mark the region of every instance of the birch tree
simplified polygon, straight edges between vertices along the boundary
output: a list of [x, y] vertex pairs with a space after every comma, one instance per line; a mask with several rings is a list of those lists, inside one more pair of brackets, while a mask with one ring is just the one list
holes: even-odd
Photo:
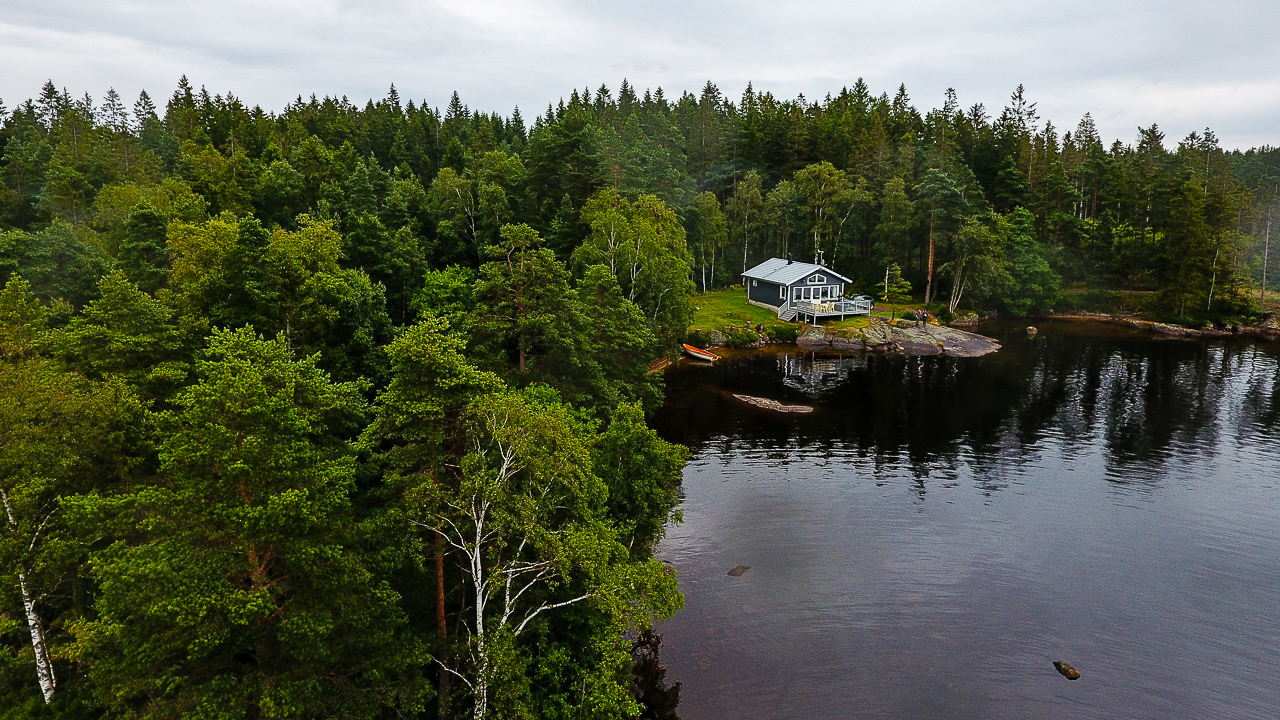
[[101, 489], [120, 477], [122, 428], [138, 420], [138, 404], [122, 385], [90, 382], [78, 374], [61, 370], [51, 361], [30, 355], [42, 316], [24, 281], [14, 277], [0, 294], [0, 429], [0, 503], [3, 507], [0, 535], [0, 579], [20, 597], [22, 624], [12, 629], [25, 633], [33, 652], [35, 678], [46, 703], [51, 702], [58, 688], [57, 648], [67, 640], [63, 626], [74, 619], [75, 609], [70, 600], [70, 584], [85, 563], [83, 540], [67, 522], [59, 502], [62, 496]]
[[[573, 605], [590, 604], [602, 612], [612, 628], [645, 627], [674, 611], [680, 602], [673, 579], [656, 560], [631, 561], [614, 525], [606, 517], [607, 486], [592, 471], [591, 430], [549, 392], [535, 388], [519, 393], [508, 392], [481, 396], [469, 407], [466, 423], [466, 449], [456, 487], [440, 487], [441, 515], [421, 522], [440, 533], [462, 562], [471, 606], [465, 624], [468, 635], [469, 667], [449, 669], [472, 692], [472, 718], [514, 715], [514, 708], [494, 706], [495, 697], [511, 697], [501, 685], [511, 680], [512, 651], [539, 620]], [[636, 709], [625, 688], [615, 682], [605, 694], [633, 713]]]
[[573, 255], [575, 264], [582, 267], [598, 264], [607, 265], [629, 300], [640, 307], [653, 325], [655, 333], [663, 343], [673, 343], [684, 334], [692, 317], [692, 296], [695, 283], [690, 279], [692, 262], [686, 242], [685, 231], [674, 212], [655, 195], [641, 195], [631, 202], [613, 189], [604, 189], [590, 199], [582, 211], [582, 221], [592, 229], [590, 235]]
[[971, 219], [956, 233], [952, 246], [953, 260], [940, 267], [940, 274], [951, 277], [951, 287], [947, 310], [954, 315], [967, 290], [982, 294], [997, 286], [1008, 283], [1008, 271], [1003, 259], [1003, 250], [999, 235], [978, 219]]

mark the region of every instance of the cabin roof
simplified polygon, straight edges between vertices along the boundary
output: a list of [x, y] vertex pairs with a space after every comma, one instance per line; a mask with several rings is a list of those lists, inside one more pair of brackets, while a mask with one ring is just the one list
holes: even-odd
[[762, 280], [781, 285], [790, 285], [806, 277], [817, 270], [833, 276], [847, 283], [852, 281], [824, 266], [810, 263], [796, 262], [789, 262], [784, 258], [775, 258], [769, 259], [742, 273], [743, 277]]

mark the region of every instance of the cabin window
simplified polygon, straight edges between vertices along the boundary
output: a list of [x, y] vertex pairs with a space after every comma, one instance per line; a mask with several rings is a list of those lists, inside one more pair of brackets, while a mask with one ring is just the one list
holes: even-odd
[[815, 275], [810, 277], [807, 281], [810, 284], [818, 285], [823, 284], [826, 282], [825, 276], [819, 275]]
[[823, 286], [821, 289], [821, 298], [826, 300], [829, 296], [829, 287]]
[[802, 297], [802, 288], [796, 287], [798, 288], [794, 288], [794, 300], [800, 300]]
[[757, 280], [753, 279], [752, 282], [752, 286], [755, 287], [757, 286]]
[[779, 286], [779, 298], [785, 300], [786, 298], [786, 290], [785, 286]]

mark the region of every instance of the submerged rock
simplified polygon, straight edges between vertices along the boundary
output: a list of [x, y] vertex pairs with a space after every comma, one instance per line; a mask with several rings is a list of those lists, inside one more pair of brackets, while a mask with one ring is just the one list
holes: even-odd
[[1028, 326], [1026, 329], [1026, 334], [1030, 337], [1035, 337], [1038, 333], [1038, 329], [1033, 326]]
[[1076, 680], [1080, 678], [1081, 674], [1074, 667], [1067, 663], [1059, 660], [1053, 662], [1053, 665], [1061, 675], [1070, 680]]
[[728, 576], [739, 577], [743, 575], [746, 571], [750, 569], [750, 566], [744, 565], [739, 565], [728, 571]]
[[802, 405], [784, 405], [775, 400], [747, 395], [734, 394], [734, 397], [742, 401], [761, 408], [786, 413], [806, 413], [813, 412], [814, 408], [810, 406]]

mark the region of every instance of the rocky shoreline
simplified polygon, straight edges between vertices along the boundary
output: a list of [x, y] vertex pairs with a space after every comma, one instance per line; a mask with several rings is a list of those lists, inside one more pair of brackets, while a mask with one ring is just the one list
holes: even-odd
[[1128, 327], [1149, 332], [1161, 337], [1190, 339], [1201, 338], [1250, 337], [1264, 339], [1280, 339], [1280, 319], [1274, 316], [1267, 316], [1256, 325], [1233, 325], [1220, 328], [1210, 325], [1197, 329], [1178, 325], [1156, 322], [1130, 316], [1120, 316], [1080, 313], [1082, 314], [1059, 314], [1043, 316], [1045, 319], [1085, 321]]
[[872, 317], [869, 327], [855, 329], [839, 330], [820, 325], [806, 326], [797, 339], [795, 344], [806, 349], [828, 349], [852, 351], [891, 352], [912, 356], [980, 357], [997, 351], [1001, 345], [991, 338], [951, 327], [930, 324], [922, 327], [917, 323], [905, 320], [888, 320]]

